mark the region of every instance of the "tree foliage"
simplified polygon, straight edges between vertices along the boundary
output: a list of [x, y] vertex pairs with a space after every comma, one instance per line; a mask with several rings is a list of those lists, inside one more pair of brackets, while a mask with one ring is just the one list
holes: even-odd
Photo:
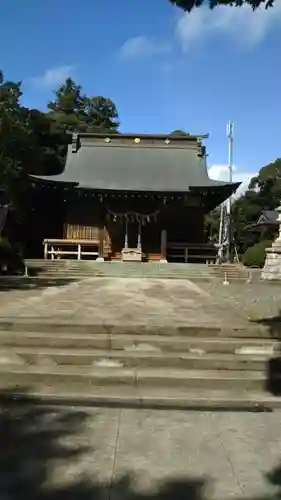
[[119, 125], [118, 118], [118, 113], [115, 104], [108, 98], [101, 96], [90, 97], [82, 94], [81, 86], [76, 84], [70, 77], [59, 88], [55, 93], [55, 99], [48, 104], [49, 116], [63, 127], [64, 131], [89, 132], [100, 132], [105, 131], [116, 132]]
[[66, 132], [79, 131], [117, 131], [118, 125], [118, 113], [115, 105], [111, 100], [101, 96], [89, 97], [83, 94], [81, 87], [69, 78], [59, 88], [55, 93], [55, 99], [48, 104], [48, 112], [44, 113], [35, 109], [29, 109], [21, 105], [20, 99], [22, 95], [21, 82], [12, 82], [4, 79], [4, 75], [0, 71], [0, 190], [6, 192], [10, 202], [14, 203], [20, 188], [28, 178], [28, 174], [55, 174], [62, 168], [67, 144], [69, 138]]
[[[258, 175], [252, 178], [245, 193], [232, 204], [232, 225], [234, 238], [238, 251], [241, 255], [250, 247], [261, 241], [274, 239], [276, 228], [269, 228], [262, 233], [257, 231], [253, 232], [245, 228], [256, 223], [260, 216], [263, 210], [274, 210], [280, 205], [281, 197], [281, 159], [278, 159], [273, 162], [261, 168]], [[218, 240], [220, 210], [218, 208], [207, 217], [207, 223], [209, 228], [208, 232], [213, 235], [215, 240]]]
[[190, 134], [180, 129], [176, 129], [171, 132], [171, 136], [189, 136]]
[[248, 247], [243, 256], [243, 264], [248, 267], [256, 267], [261, 268], [264, 266], [266, 255], [266, 249], [271, 246], [272, 242], [271, 240], [264, 240], [254, 244], [253, 246]]
[[[212, 9], [220, 5], [228, 6], [233, 7], [240, 7], [244, 5], [248, 5], [254, 10], [259, 7], [267, 9], [274, 5], [274, 0], [208, 0], [207, 5]], [[172, 4], [177, 6], [185, 11], [190, 12], [195, 8], [200, 7], [204, 4], [206, 4], [206, 0], [169, 0]]]
[[[33, 199], [34, 195], [30, 174], [45, 175], [59, 173], [63, 167], [68, 143], [70, 139], [68, 132], [77, 131], [102, 131], [117, 132], [118, 126], [118, 114], [115, 104], [109, 99], [102, 96], [89, 97], [82, 93], [82, 88], [69, 78], [59, 88], [55, 93], [54, 100], [48, 104], [48, 111], [44, 113], [38, 110], [26, 108], [21, 104], [22, 88], [21, 82], [6, 81], [2, 72], [0, 73], [0, 203], [4, 200], [9, 204], [17, 228], [14, 232], [19, 240], [24, 240], [34, 209]], [[9, 234], [8, 239], [15, 239]]]

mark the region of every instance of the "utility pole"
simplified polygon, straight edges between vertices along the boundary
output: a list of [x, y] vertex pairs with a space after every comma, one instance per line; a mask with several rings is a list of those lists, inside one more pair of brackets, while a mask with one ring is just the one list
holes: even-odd
[[[233, 179], [233, 147], [234, 129], [234, 125], [230, 120], [227, 125], [228, 152], [228, 162], [229, 178], [229, 182], [232, 183]], [[227, 207], [226, 205], [227, 211], [227, 238], [226, 255], [226, 259], [228, 263], [231, 259], [232, 241], [232, 219], [231, 215], [232, 203], [232, 199], [231, 195], [227, 201]]]

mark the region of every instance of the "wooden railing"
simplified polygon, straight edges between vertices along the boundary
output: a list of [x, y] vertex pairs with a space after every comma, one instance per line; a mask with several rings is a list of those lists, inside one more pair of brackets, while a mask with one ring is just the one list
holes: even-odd
[[216, 250], [214, 246], [208, 243], [204, 244], [191, 244], [185, 243], [170, 242], [168, 245], [168, 257], [175, 260], [182, 261], [186, 263], [190, 262], [199, 261], [207, 263], [212, 263], [216, 261]]

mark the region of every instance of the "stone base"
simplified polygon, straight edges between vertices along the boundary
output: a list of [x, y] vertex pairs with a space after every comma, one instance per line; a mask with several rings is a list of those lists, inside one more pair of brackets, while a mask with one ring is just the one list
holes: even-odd
[[102, 257], [98, 257], [96, 260], [96, 262], [104, 262], [104, 258]]
[[159, 263], [160, 262], [162, 265], [163, 263], [166, 264], [169, 262], [165, 259], [160, 259]]
[[264, 267], [261, 274], [261, 279], [266, 280], [281, 280], [281, 240], [276, 240], [270, 248], [266, 249], [266, 258]]
[[121, 251], [122, 257], [122, 261], [127, 262], [125, 261], [134, 262], [141, 262], [142, 260], [142, 250], [138, 248], [123, 248], [122, 253]]

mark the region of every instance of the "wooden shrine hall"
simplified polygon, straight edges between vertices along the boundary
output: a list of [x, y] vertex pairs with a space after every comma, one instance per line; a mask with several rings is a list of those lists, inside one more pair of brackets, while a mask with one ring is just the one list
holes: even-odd
[[207, 172], [206, 151], [203, 141], [207, 136], [175, 135], [108, 134], [81, 133], [72, 135], [72, 144], [68, 146], [68, 150], [65, 168], [61, 174], [53, 176], [32, 176], [37, 189], [55, 189], [61, 200], [60, 224], [56, 224], [52, 234], [45, 234], [43, 245], [45, 258], [68, 258], [128, 261], [191, 262], [211, 260], [215, 256], [213, 246], [205, 241], [204, 228], [204, 216], [235, 192], [240, 183], [227, 183], [210, 179]]

